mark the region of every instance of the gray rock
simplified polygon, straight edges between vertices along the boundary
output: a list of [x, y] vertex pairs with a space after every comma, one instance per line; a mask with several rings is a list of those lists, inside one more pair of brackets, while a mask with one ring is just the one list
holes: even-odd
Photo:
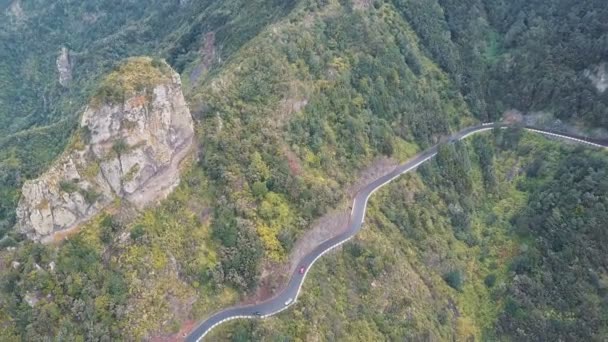
[[57, 58], [56, 62], [57, 70], [59, 74], [59, 83], [64, 87], [68, 87], [72, 80], [72, 67], [70, 59], [69, 51], [66, 47], [62, 47], [60, 54]]
[[46, 172], [37, 179], [26, 181], [22, 189], [22, 195], [17, 208], [17, 229], [32, 239], [45, 241], [52, 238], [54, 233], [75, 228], [98, 213], [113, 202], [115, 198], [121, 198], [141, 209], [166, 197], [179, 183], [179, 164], [188, 155], [193, 143], [193, 122], [181, 90], [181, 82], [178, 74], [171, 70], [171, 75], [167, 80], [155, 85], [151, 92], [145, 90], [130, 97], [122, 104], [102, 103], [85, 109], [81, 122], [82, 132], [88, 132], [85, 144], [67, 150]]
[[29, 306], [33, 308], [39, 301], [40, 299], [37, 294], [34, 293], [28, 292], [25, 293], [24, 299]]
[[15, 22], [21, 24], [25, 18], [25, 14], [21, 5], [21, 0], [13, 0], [8, 7], [6, 11], [7, 14], [12, 18], [14, 23]]
[[600, 94], [604, 92], [608, 89], [608, 67], [606, 63], [601, 63], [598, 65], [592, 66], [592, 67], [584, 71], [584, 76], [588, 78], [592, 83]]

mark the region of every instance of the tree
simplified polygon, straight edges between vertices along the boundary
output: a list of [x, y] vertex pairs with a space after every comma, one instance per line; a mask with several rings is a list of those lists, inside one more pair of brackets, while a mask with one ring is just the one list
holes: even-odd
[[252, 192], [255, 197], [260, 198], [264, 198], [264, 197], [268, 192], [268, 190], [265, 182], [256, 181], [252, 186]]
[[492, 274], [487, 275], [484, 280], [484, 284], [489, 288], [491, 288], [495, 285], [496, 281], [496, 275], [492, 273]]

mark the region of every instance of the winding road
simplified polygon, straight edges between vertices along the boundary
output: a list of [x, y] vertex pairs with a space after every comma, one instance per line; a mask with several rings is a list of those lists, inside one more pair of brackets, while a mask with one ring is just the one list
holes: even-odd
[[[201, 322], [190, 334], [185, 340], [190, 342], [199, 341], [215, 327], [227, 321], [242, 318], [265, 318], [285, 310], [295, 303], [307, 274], [314, 262], [326, 253], [348, 241], [360, 230], [363, 224], [368, 200], [375, 191], [405, 173], [412, 171], [435, 156], [440, 143], [418, 154], [403, 164], [398, 166], [392, 171], [378, 178], [360, 189], [354, 198], [350, 219], [347, 229], [340, 234], [323, 242], [312, 251], [301, 259], [298, 265], [304, 265], [305, 269], [302, 274], [299, 268], [294, 271], [288, 284], [282, 291], [269, 300], [256, 304], [229, 308], [216, 313]], [[608, 147], [608, 141], [589, 140], [579, 136], [549, 131], [529, 126], [522, 126], [523, 129], [544, 135], [556, 137], [596, 147]], [[464, 129], [452, 135], [441, 143], [452, 142], [464, 139], [473, 134], [497, 128], [506, 128], [510, 125], [499, 123], [487, 123]]]

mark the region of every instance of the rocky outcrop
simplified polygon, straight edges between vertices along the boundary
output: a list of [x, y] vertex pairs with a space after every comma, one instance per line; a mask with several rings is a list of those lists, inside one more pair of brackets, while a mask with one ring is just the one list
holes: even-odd
[[600, 93], [605, 92], [608, 88], [608, 67], [606, 63], [601, 63], [601, 64], [594, 66], [591, 68], [584, 71], [584, 75], [588, 78]]
[[193, 142], [193, 122], [181, 90], [181, 82], [179, 76], [166, 63], [145, 58], [131, 59], [113, 72], [102, 85], [99, 92], [83, 113], [79, 129], [66, 152], [40, 178], [25, 182], [22, 191], [22, 197], [17, 208], [18, 230], [39, 241], [57, 232], [73, 228], [100, 212], [118, 197], [141, 208], [167, 196], [179, 182], [179, 164], [187, 155]]
[[59, 75], [59, 82], [63, 87], [67, 87], [71, 83], [72, 77], [72, 67], [70, 58], [69, 51], [66, 47], [62, 47], [59, 55], [56, 61], [57, 70]]
[[7, 12], [15, 21], [20, 22], [24, 19], [25, 15], [21, 5], [21, 0], [16, 0], [12, 1], [7, 10]]

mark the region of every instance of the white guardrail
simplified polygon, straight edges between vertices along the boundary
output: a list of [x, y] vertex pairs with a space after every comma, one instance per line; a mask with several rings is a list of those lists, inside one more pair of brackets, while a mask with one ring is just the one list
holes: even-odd
[[602, 145], [588, 141], [571, 137], [555, 133], [547, 132], [534, 129], [530, 128], [525, 128], [526, 130], [534, 132], [545, 135], [557, 137], [582, 143], [590, 145], [596, 147], [604, 147]]

